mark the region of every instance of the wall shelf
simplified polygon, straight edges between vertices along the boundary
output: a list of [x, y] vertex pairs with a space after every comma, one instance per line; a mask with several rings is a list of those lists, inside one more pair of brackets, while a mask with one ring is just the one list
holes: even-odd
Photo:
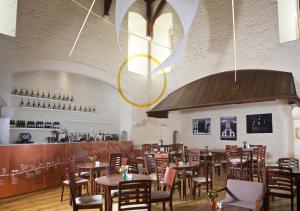
[[64, 110], [52, 109], [45, 108], [31, 107], [20, 106], [16, 108], [31, 110], [46, 111], [61, 112], [65, 112], [76, 113], [89, 114], [94, 115], [97, 113], [93, 112], [85, 112], [81, 111], [83, 112], [77, 111]]
[[100, 121], [94, 120], [96, 121], [90, 120], [67, 120], [63, 122], [73, 122], [78, 123], [76, 122], [84, 123], [88, 123], [103, 124], [116, 124], [114, 122], [104, 121]]
[[40, 100], [49, 102], [53, 102], [68, 103], [76, 103], [76, 101], [69, 101], [63, 100], [53, 99], [38, 97], [26, 96], [22, 95], [18, 95], [12, 94], [11, 96], [18, 98], [22, 98], [31, 99]]
[[61, 129], [46, 128], [22, 128], [14, 127], [10, 127], [10, 130], [32, 130], [47, 131], [51, 132], [54, 131], [60, 131]]

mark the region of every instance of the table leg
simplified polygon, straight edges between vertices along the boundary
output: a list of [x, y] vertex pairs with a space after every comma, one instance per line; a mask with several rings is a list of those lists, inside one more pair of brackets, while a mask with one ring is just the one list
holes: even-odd
[[186, 170], [183, 170], [183, 188], [182, 193], [183, 191], [183, 200], [186, 201]]
[[299, 176], [295, 176], [296, 181], [297, 193], [297, 211], [300, 211], [300, 174]]
[[93, 195], [94, 193], [93, 180], [93, 172], [91, 168], [89, 174], [90, 172], [90, 195]]
[[112, 211], [112, 202], [111, 193], [111, 189], [109, 186], [107, 189], [107, 207], [108, 207], [107, 211]]
[[107, 195], [108, 192], [108, 187], [106, 186], [104, 186], [104, 191], [105, 197], [104, 201], [105, 205], [105, 211], [108, 211], [108, 200], [107, 202], [108, 196], [107, 197], [108, 193]]
[[250, 155], [250, 181], [253, 181], [253, 153], [251, 150]]

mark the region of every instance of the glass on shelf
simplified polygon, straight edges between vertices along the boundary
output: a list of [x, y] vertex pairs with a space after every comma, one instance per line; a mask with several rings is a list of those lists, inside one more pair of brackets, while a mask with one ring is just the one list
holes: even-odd
[[48, 105], [48, 109], [51, 109], [51, 105], [49, 101]]
[[18, 88], [14, 88], [12, 91], [12, 94], [18, 95]]
[[61, 97], [61, 93], [59, 93], [58, 97], [58, 101], [59, 100], [63, 99]]
[[72, 95], [70, 100], [72, 101], [70, 102], [74, 102], [74, 97]]
[[44, 101], [42, 108], [46, 108], [46, 105]]
[[25, 96], [29, 96], [29, 91], [30, 90], [26, 89], [25, 94]]
[[70, 112], [72, 109], [72, 107], [70, 103], [68, 109]]
[[73, 108], [73, 111], [77, 111], [77, 109], [76, 104]]
[[55, 109], [57, 108], [55, 102], [52, 108]]
[[23, 88], [22, 87], [19, 93], [19, 95], [23, 95], [21, 96], [25, 95]]
[[53, 97], [52, 99], [56, 100], [56, 96], [54, 92]]
[[80, 104], [79, 111], [82, 112], [82, 106]]
[[96, 111], [96, 107], [94, 107], [93, 110], [94, 114]]
[[41, 97], [44, 98], [46, 97], [44, 91], [43, 92]]
[[37, 106], [35, 101], [33, 101], [32, 107], [36, 108]]
[[60, 110], [61, 110], [61, 106], [59, 102], [57, 109]]
[[26, 105], [27, 107], [31, 107], [32, 106], [29, 100], [28, 100]]
[[39, 99], [40, 95], [39, 90], [37, 90], [36, 97], [38, 97]]

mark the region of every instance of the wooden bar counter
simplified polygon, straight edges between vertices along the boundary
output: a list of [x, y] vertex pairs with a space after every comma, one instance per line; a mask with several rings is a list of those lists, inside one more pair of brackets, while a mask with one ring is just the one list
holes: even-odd
[[67, 167], [74, 169], [76, 163], [88, 161], [88, 156], [92, 154], [97, 155], [97, 159], [101, 162], [108, 162], [109, 153], [122, 152], [124, 156], [129, 156], [134, 152], [132, 141], [104, 141], [102, 142], [89, 142], [69, 143], [47, 144], [27, 144], [0, 146], [0, 199], [3, 198], [19, 195], [43, 189], [61, 184], [62, 180], [62, 170], [64, 171]]

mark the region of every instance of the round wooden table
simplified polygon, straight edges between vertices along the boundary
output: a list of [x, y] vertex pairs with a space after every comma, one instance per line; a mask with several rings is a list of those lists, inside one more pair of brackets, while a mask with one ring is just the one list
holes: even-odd
[[[123, 181], [122, 175], [120, 174], [115, 174], [113, 175], [109, 175], [100, 177], [95, 179], [95, 181], [96, 183], [104, 186], [105, 192], [105, 209], [106, 211], [110, 211], [112, 210], [111, 203], [112, 198], [111, 197], [111, 190], [113, 190], [118, 189], [119, 183], [119, 182]], [[132, 179], [129, 180], [151, 180], [151, 177], [147, 176], [149, 175], [132, 174]]]
[[94, 193], [94, 177], [93, 172], [99, 172], [101, 170], [106, 170], [110, 165], [109, 163], [99, 162], [99, 166], [98, 164], [97, 166], [95, 162], [86, 162], [82, 163], [78, 163], [76, 166], [78, 170], [78, 176], [80, 176], [83, 171], [89, 172], [90, 194], [91, 195], [95, 194]]
[[195, 167], [196, 167], [197, 164], [193, 163], [181, 163], [177, 165], [175, 164], [177, 163], [170, 163], [169, 166], [171, 168], [173, 168], [183, 173], [180, 175], [182, 176], [183, 184], [183, 189], [182, 187], [183, 193], [183, 200], [186, 200], [186, 170], [191, 170]]

